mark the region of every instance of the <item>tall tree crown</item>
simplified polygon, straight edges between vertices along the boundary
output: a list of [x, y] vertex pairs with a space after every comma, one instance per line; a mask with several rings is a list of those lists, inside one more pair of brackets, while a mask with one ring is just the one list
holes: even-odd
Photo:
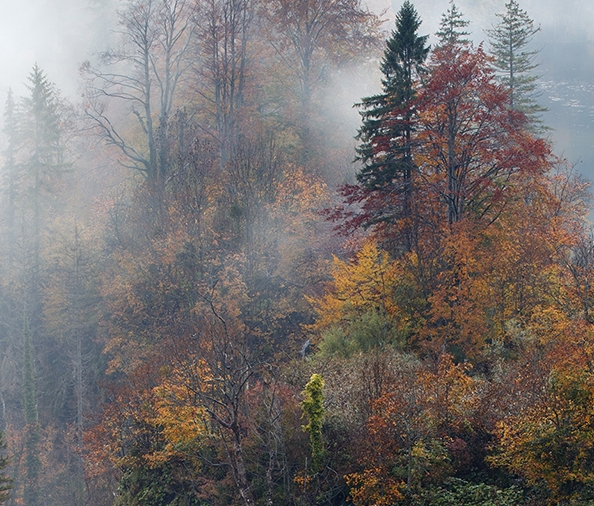
[[56, 164], [61, 162], [61, 128], [56, 93], [52, 84], [36, 63], [28, 78], [29, 96], [24, 99], [23, 110], [25, 117], [23, 123], [24, 133], [33, 143], [34, 150], [33, 155], [36, 160], [48, 164]]
[[509, 91], [510, 108], [525, 113], [531, 121], [538, 123], [536, 114], [545, 110], [536, 103], [536, 82], [538, 78], [532, 71], [539, 66], [534, 61], [538, 51], [527, 49], [536, 33], [540, 31], [540, 27], [535, 27], [534, 22], [520, 6], [516, 0], [510, 0], [505, 6], [505, 12], [496, 14], [500, 21], [496, 26], [486, 31], [489, 38], [491, 49], [490, 53], [494, 58], [494, 66], [498, 74], [499, 79]]
[[419, 36], [418, 31], [421, 21], [415, 8], [409, 1], [405, 1], [396, 18], [396, 27], [387, 43], [380, 68], [384, 76], [382, 80], [383, 93], [363, 99], [361, 104], [363, 124], [357, 137], [363, 143], [357, 148], [358, 158], [364, 165], [358, 176], [359, 181], [369, 188], [379, 188], [399, 178], [409, 170], [410, 152], [406, 142], [410, 139], [412, 113], [410, 106], [416, 94], [416, 82], [423, 71], [423, 65], [429, 53], [427, 42], [428, 36]]
[[464, 37], [469, 35], [468, 31], [464, 30], [470, 23], [469, 21], [464, 19], [463, 15], [457, 7], [453, 0], [450, 0], [450, 6], [446, 12], [442, 16], [439, 30], [436, 34], [439, 40], [439, 45], [443, 46], [447, 44], [468, 44], [470, 41]]
[[402, 6], [396, 17], [396, 28], [392, 33], [391, 37], [386, 43], [386, 47], [380, 68], [385, 77], [382, 82], [385, 91], [390, 91], [404, 83], [411, 89], [414, 73], [422, 73], [422, 66], [427, 57], [430, 48], [426, 45], [428, 36], [417, 36], [421, 21], [413, 5], [407, 0]]

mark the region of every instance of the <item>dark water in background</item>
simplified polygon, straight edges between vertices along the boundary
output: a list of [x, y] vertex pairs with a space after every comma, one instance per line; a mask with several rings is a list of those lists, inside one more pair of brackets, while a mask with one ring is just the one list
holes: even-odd
[[[553, 129], [549, 134], [555, 146], [555, 153], [564, 157], [589, 180], [594, 182], [594, 0], [519, 0], [520, 7], [526, 11], [540, 30], [526, 49], [539, 52], [534, 61], [540, 64], [534, 73], [541, 75], [539, 104], [549, 109], [541, 119]], [[503, 11], [506, 0], [455, 0], [464, 18], [472, 22], [467, 29], [476, 46], [483, 42], [485, 50], [490, 50], [485, 30], [492, 27], [500, 21], [494, 14]], [[420, 34], [430, 34], [429, 44], [436, 44], [433, 34], [438, 30], [441, 17], [449, 6], [449, 0], [412, 0], [423, 22], [420, 29]], [[398, 12], [403, 0], [391, 0], [392, 12]]]
[[556, 154], [565, 157], [583, 175], [594, 184], [594, 55], [591, 41], [582, 39], [578, 40], [565, 37], [549, 38], [538, 59], [542, 62], [538, 70], [541, 76], [539, 104], [549, 109], [541, 116], [545, 123], [552, 128], [550, 135]]
[[591, 180], [594, 180], [594, 82], [574, 78], [562, 79], [552, 79], [542, 78], [540, 84], [542, 94], [539, 100], [540, 104], [549, 109], [542, 116], [545, 123], [553, 129], [550, 133], [557, 154], [563, 156], [583, 174]]

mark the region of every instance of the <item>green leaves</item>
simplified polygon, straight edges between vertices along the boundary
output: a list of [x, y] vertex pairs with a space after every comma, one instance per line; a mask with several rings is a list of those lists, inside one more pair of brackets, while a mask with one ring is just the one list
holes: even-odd
[[324, 399], [324, 395], [323, 391], [324, 385], [324, 381], [321, 375], [317, 374], [313, 374], [309, 382], [307, 383], [303, 392], [304, 399], [301, 404], [302, 409], [309, 422], [307, 425], [303, 426], [303, 430], [309, 433], [312, 457], [313, 461], [312, 469], [313, 473], [317, 473], [322, 469], [326, 452], [323, 439], [322, 428], [325, 414], [325, 410], [323, 405]]
[[446, 481], [443, 487], [437, 487], [429, 489], [414, 500], [413, 505], [418, 506], [518, 506], [525, 504], [522, 491], [516, 487], [501, 489], [495, 486], [482, 483], [476, 484], [467, 482], [461, 479], [451, 478]]

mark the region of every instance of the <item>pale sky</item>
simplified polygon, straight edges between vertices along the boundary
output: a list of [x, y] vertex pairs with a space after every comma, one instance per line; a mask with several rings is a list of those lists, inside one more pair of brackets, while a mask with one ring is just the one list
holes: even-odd
[[[542, 30], [534, 36], [531, 49], [540, 51], [536, 60], [540, 65], [536, 71], [541, 77], [539, 81], [543, 92], [538, 102], [550, 110], [542, 115], [545, 123], [553, 129], [550, 133], [557, 154], [563, 156], [589, 179], [594, 181], [594, 0], [518, 0], [519, 4]], [[456, 4], [466, 19], [471, 22], [468, 28], [475, 43], [487, 40], [484, 30], [499, 22], [494, 13], [504, 11], [506, 0], [456, 0]], [[431, 34], [430, 43], [436, 43], [433, 35], [438, 29], [442, 15], [449, 6], [449, 0], [412, 0], [423, 22], [420, 29], [420, 35]], [[392, 0], [392, 9], [397, 11], [405, 0]]]
[[67, 95], [76, 95], [79, 64], [96, 51], [104, 48], [98, 45], [109, 36], [109, 26], [114, 20], [111, 14], [115, 0], [0, 0], [0, 93], [4, 94], [9, 86], [19, 95], [25, 91], [23, 85], [35, 62], [44, 70], [52, 82]]
[[[76, 101], [78, 97], [78, 69], [83, 60], [92, 59], [93, 54], [109, 47], [112, 31], [116, 26], [116, 10], [123, 0], [0, 0], [0, 108], [10, 86], [18, 96], [27, 93], [24, 84], [34, 64], [38, 64], [62, 93]], [[558, 151], [566, 155], [573, 162], [582, 161], [584, 173], [594, 179], [594, 135], [591, 130], [594, 123], [594, 87], [589, 87], [594, 81], [594, 0], [520, 0], [520, 4], [543, 30], [535, 38], [535, 49], [540, 49], [541, 74], [544, 85], [543, 104], [552, 110], [544, 120], [556, 129], [553, 139], [558, 143]], [[471, 22], [469, 29], [475, 42], [486, 39], [484, 30], [497, 21], [493, 13], [503, 11], [506, 0], [456, 0], [458, 7]], [[438, 28], [441, 15], [448, 8], [449, 0], [415, 0], [414, 3], [422, 19], [421, 34], [434, 34]], [[393, 12], [400, 8], [402, 0], [366, 0], [369, 7], [376, 12], [392, 7], [385, 17], [393, 20]], [[389, 21], [387, 28], [393, 28], [393, 21]]]
[[[110, 31], [116, 25], [114, 12], [121, 0], [0, 0], [0, 92], [11, 86], [18, 92], [34, 63], [38, 63], [56, 85], [67, 94], [75, 93], [77, 88], [78, 68], [81, 62], [90, 57], [92, 53], [107, 48]], [[594, 0], [566, 0], [562, 1], [521, 0], [520, 4], [538, 24], [543, 27], [542, 38], [549, 45], [553, 36], [563, 41], [579, 37], [592, 44], [594, 40]], [[494, 19], [494, 12], [502, 11], [505, 0], [457, 0], [458, 7], [472, 23], [470, 28], [476, 41], [484, 39], [484, 28], [489, 28]], [[433, 34], [437, 30], [441, 16], [448, 6], [448, 0], [416, 0], [414, 3], [423, 20], [421, 32]], [[367, 0], [369, 7], [377, 12], [384, 9], [398, 10], [402, 2], [398, 0]]]

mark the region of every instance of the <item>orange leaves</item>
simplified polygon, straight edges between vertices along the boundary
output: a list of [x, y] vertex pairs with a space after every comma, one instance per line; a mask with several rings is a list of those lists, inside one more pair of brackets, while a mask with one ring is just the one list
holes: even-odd
[[510, 368], [507, 378], [510, 387], [509, 406], [494, 432], [496, 440], [488, 461], [491, 465], [504, 468], [511, 472], [524, 478], [528, 484], [543, 493], [542, 503], [556, 504], [581, 500], [583, 491], [587, 494], [594, 481], [592, 469], [594, 462], [594, 411], [592, 407], [594, 398], [594, 381], [592, 355], [594, 340], [594, 332], [590, 325], [581, 319], [571, 319], [559, 312], [548, 314], [542, 312], [534, 317], [543, 321], [534, 323], [530, 330], [539, 338], [538, 349], [521, 355], [516, 371]]
[[469, 367], [464, 364], [454, 365], [451, 356], [444, 354], [433, 364], [401, 359], [393, 370], [391, 383], [384, 394], [375, 402], [374, 415], [369, 418], [361, 471], [348, 474], [345, 478], [350, 487], [353, 503], [358, 506], [381, 504], [391, 505], [414, 493], [421, 487], [439, 478], [452, 464], [458, 446], [465, 447], [465, 443], [458, 435], [464, 434], [479, 405], [477, 398], [478, 383], [467, 374]]
[[454, 364], [451, 355], [444, 354], [440, 356], [435, 368], [423, 371], [419, 376], [419, 383], [427, 393], [425, 402], [427, 402], [428, 411], [437, 424], [450, 424], [459, 423], [463, 425], [473, 408], [473, 391], [476, 382], [467, 374], [471, 367], [468, 363]]
[[541, 186], [533, 186], [534, 193], [524, 198], [515, 198], [507, 204], [495, 222], [486, 225], [466, 218], [444, 231], [439, 250], [434, 251], [439, 267], [428, 295], [429, 309], [423, 316], [427, 323], [414, 339], [427, 344], [436, 353], [444, 346], [456, 345], [469, 358], [476, 360], [488, 354], [493, 345], [502, 345], [512, 352], [514, 337], [510, 329], [518, 325], [524, 329], [530, 328], [534, 337], [541, 342], [553, 337], [547, 322], [559, 326], [571, 315], [567, 312], [571, 298], [571, 292], [565, 285], [571, 278], [559, 262], [568, 251], [568, 241], [572, 241], [573, 221], [580, 217], [570, 212], [561, 224], [549, 211], [551, 206], [559, 205], [546, 181], [541, 181]]
[[571, 291], [563, 286], [563, 279], [567, 277], [557, 260], [559, 256], [553, 245], [560, 244], [559, 237], [572, 233], [571, 229], [551, 225], [552, 218], [547, 211], [556, 201], [543, 181], [530, 199], [513, 199], [499, 214], [499, 220], [489, 224], [466, 218], [447, 226], [420, 232], [416, 250], [393, 260], [372, 241], [365, 242], [352, 261], [342, 261], [334, 257], [330, 290], [319, 299], [307, 298], [318, 314], [318, 320], [310, 329], [318, 332], [339, 329], [347, 333], [353, 322], [374, 311], [386, 318], [409, 338], [409, 343], [438, 355], [444, 350], [452, 351], [458, 356], [478, 360], [488, 355], [494, 347], [513, 352], [513, 348], [520, 345], [515, 328], [529, 329], [541, 342], [551, 336], [550, 325], [564, 325], [566, 307], [570, 301]]
[[[584, 186], [570, 173], [557, 172], [553, 177], [545, 174], [550, 156], [547, 145], [524, 134], [517, 147], [510, 138], [511, 169], [502, 188], [506, 197], [497, 205], [496, 220], [477, 219], [477, 215], [466, 214], [453, 223], [435, 221], [430, 225], [418, 227], [414, 248], [392, 260], [371, 242], [365, 243], [350, 263], [334, 259], [333, 280], [328, 294], [312, 302], [319, 316], [312, 330], [323, 331], [334, 327], [346, 332], [351, 321], [371, 310], [378, 310], [393, 320], [411, 344], [437, 356], [444, 350], [454, 353], [458, 359], [466, 358], [474, 361], [491, 360], [499, 355], [514, 356], [520, 347], [549, 341], [563, 334], [566, 324], [578, 313], [590, 319], [592, 255], [580, 224], [587, 200], [583, 194]], [[526, 166], [515, 151], [518, 146], [535, 150], [526, 154]], [[386, 225], [381, 234], [390, 232]]]
[[[207, 423], [207, 413], [203, 406], [196, 403], [193, 398], [193, 392], [189, 389], [188, 380], [178, 368], [167, 373], [160, 385], [153, 389], [154, 396], [154, 408], [155, 412], [152, 423], [161, 428], [165, 441], [165, 445], [162, 453], [152, 456], [157, 461], [162, 461], [174, 455], [181, 450], [183, 454], [187, 453], [187, 448], [191, 448], [202, 437], [208, 432]], [[209, 368], [200, 360], [194, 367], [205, 373]]]
[[[155, 468], [177, 459], [193, 463], [202, 439], [208, 435], [208, 419], [205, 409], [197, 399], [193, 389], [198, 377], [208, 381], [209, 369], [203, 361], [197, 359], [186, 349], [185, 359], [176, 360], [174, 354], [168, 357], [155, 358], [139, 367], [128, 375], [127, 386], [112, 387], [111, 402], [105, 405], [101, 422], [87, 431], [85, 441], [88, 459], [87, 471], [92, 474], [106, 473], [105, 464], [108, 459], [116, 469], [128, 465], [139, 465]], [[160, 365], [171, 361], [176, 365]]]
[[[458, 359], [484, 360], [496, 347], [503, 354], [513, 355], [520, 344], [510, 329], [531, 327], [541, 342], [545, 340], [546, 329], [535, 324], [539, 314], [560, 320], [578, 293], [563, 286], [567, 278], [561, 263], [567, 261], [570, 249], [576, 244], [586, 207], [583, 182], [561, 170], [552, 175], [554, 164], [562, 165], [552, 154], [550, 144], [530, 134], [524, 115], [510, 110], [507, 91], [496, 83], [490, 60], [481, 47], [457, 42], [444, 44], [433, 51], [429, 72], [421, 88], [415, 107], [419, 122], [412, 134], [412, 152], [414, 159], [410, 183], [411, 199], [407, 215], [373, 220], [373, 216], [386, 216], [386, 209], [397, 208], [391, 200], [398, 197], [399, 188], [394, 183], [378, 193], [359, 186], [343, 189], [346, 204], [360, 204], [362, 214], [349, 215], [345, 208], [338, 212], [352, 226], [373, 224], [373, 232], [397, 259], [388, 262], [390, 271], [395, 273], [381, 302], [361, 289], [367, 282], [357, 278], [355, 266], [364, 265], [360, 258], [347, 266], [334, 262], [332, 293], [316, 303], [319, 320], [312, 328], [321, 331], [335, 324], [343, 328], [348, 315], [357, 315], [374, 304], [396, 320], [406, 322], [408, 343], [422, 347], [436, 356], [444, 350], [455, 353]], [[578, 290], [589, 292], [588, 277], [580, 276]], [[583, 312], [588, 314], [589, 302], [581, 296]], [[340, 278], [352, 280], [351, 287]]]
[[528, 406], [520, 413], [501, 422], [498, 428], [499, 449], [489, 460], [492, 464], [506, 468], [522, 476], [533, 486], [540, 486], [544, 483], [549, 492], [548, 504], [557, 504], [561, 501], [579, 498], [584, 487], [589, 488], [594, 482], [594, 474], [592, 467], [594, 460], [594, 411], [591, 406], [594, 395], [594, 378], [589, 370], [562, 367], [553, 369], [544, 383], [544, 395], [536, 402]]
[[353, 504], [357, 506], [392, 506], [405, 497], [401, 491], [404, 486], [403, 480], [399, 480], [386, 475], [381, 468], [373, 468], [367, 469], [360, 473], [353, 473], [345, 477], [346, 483], [351, 487], [350, 496]]

